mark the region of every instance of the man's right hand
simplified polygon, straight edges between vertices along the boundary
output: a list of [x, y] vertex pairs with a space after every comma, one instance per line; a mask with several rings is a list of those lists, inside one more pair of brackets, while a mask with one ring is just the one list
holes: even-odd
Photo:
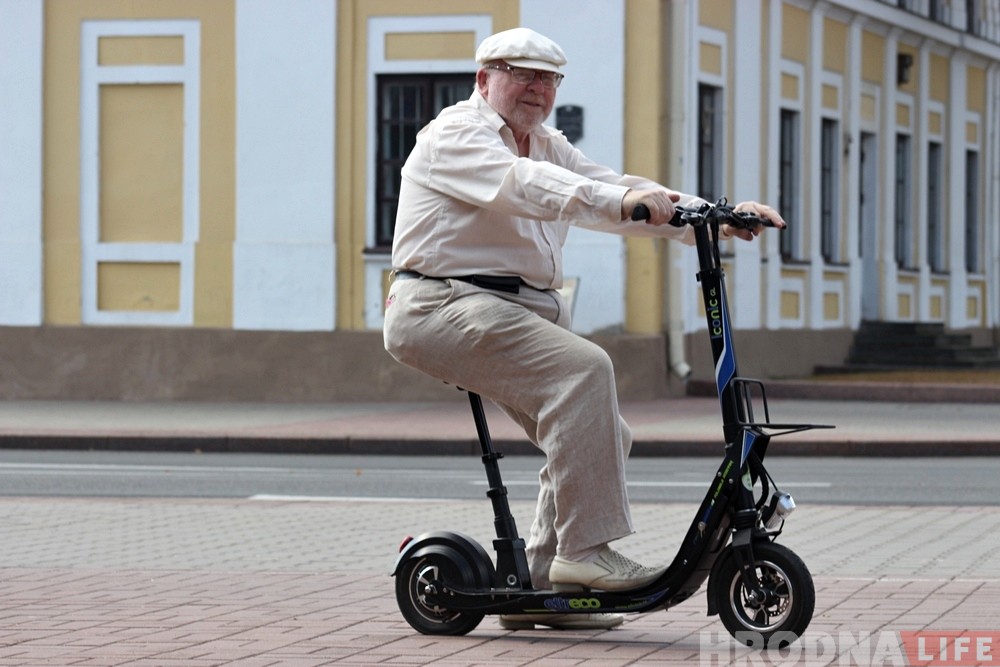
[[680, 198], [681, 194], [665, 189], [641, 190], [630, 189], [625, 195], [622, 201], [622, 220], [630, 220], [634, 209], [640, 204], [644, 204], [649, 211], [649, 218], [645, 220], [646, 223], [655, 226], [667, 224], [672, 220], [675, 212], [674, 205]]

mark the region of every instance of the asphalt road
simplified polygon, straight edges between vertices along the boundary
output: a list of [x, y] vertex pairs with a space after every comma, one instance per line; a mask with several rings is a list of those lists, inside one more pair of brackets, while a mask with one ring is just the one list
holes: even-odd
[[[485, 499], [485, 475], [478, 457], [413, 456], [409, 457], [248, 454], [224, 454], [0, 450], [0, 496], [89, 497], [247, 498], [253, 497], [433, 499]], [[892, 458], [774, 457], [767, 459], [767, 468], [780, 487], [792, 494], [798, 503], [866, 505], [1000, 505], [995, 483], [1000, 466], [997, 458]], [[718, 463], [713, 458], [647, 458], [630, 461], [628, 476], [632, 502], [700, 502]], [[537, 495], [537, 471], [542, 458], [533, 456], [513, 456], [502, 459], [501, 468], [511, 500], [531, 500]]]

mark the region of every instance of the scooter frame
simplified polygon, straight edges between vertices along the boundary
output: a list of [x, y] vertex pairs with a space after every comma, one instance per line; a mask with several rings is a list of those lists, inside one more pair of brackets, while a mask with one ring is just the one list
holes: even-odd
[[[833, 428], [825, 425], [771, 423], [763, 382], [739, 377], [718, 240], [720, 223], [748, 229], [769, 221], [737, 213], [722, 200], [716, 205], [705, 204], [698, 209], [680, 209], [671, 224], [693, 226], [700, 270], [696, 276], [701, 283], [726, 443], [723, 459], [673, 560], [660, 577], [641, 588], [624, 591], [582, 590], [578, 592], [535, 589], [531, 583], [523, 538], [519, 536], [501, 477], [499, 461], [503, 456], [493, 446], [479, 394], [468, 392], [479, 439], [494, 513], [496, 565], [474, 539], [451, 530], [428, 533], [404, 541], [391, 575], [397, 576], [397, 598], [404, 616], [416, 630], [428, 634], [464, 634], [474, 628], [486, 614], [636, 613], [669, 608], [693, 596], [708, 578], [708, 614], [720, 613], [720, 602], [733, 598], [733, 609], [724, 611], [723, 622], [736, 637], [741, 630], [754, 637], [742, 637], [745, 644], [767, 639], [780, 632], [786, 644], [804, 631], [812, 616], [815, 595], [811, 577], [799, 558], [782, 546], [780, 554], [768, 547], [781, 532], [785, 516], [795, 507], [789, 496], [778, 489], [762, 464], [771, 437], [816, 428]], [[778, 583], [779, 591], [766, 587], [755, 552], [766, 550], [765, 560], [783, 577], [795, 579], [797, 609], [793, 618], [772, 622], [769, 613], [756, 611], [787, 593], [793, 582]], [[740, 617], [736, 596], [750, 607], [749, 616]], [[764, 421], [755, 421], [754, 402], [763, 404]], [[640, 206], [633, 218], [649, 217]]]

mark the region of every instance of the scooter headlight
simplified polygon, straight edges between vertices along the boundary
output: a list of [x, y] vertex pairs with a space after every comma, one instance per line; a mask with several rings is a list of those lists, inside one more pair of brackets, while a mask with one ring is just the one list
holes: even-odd
[[781, 523], [793, 512], [796, 506], [794, 501], [790, 494], [776, 491], [771, 497], [769, 504], [762, 512], [762, 520], [765, 527], [769, 530], [774, 530], [780, 527]]

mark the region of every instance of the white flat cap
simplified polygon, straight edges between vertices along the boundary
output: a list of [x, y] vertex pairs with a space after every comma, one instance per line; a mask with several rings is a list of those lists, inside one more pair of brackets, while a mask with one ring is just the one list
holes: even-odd
[[483, 40], [476, 51], [476, 62], [482, 64], [496, 60], [502, 60], [513, 66], [546, 71], [559, 72], [561, 66], [566, 64], [567, 60], [565, 54], [560, 46], [550, 39], [530, 29], [521, 27], [499, 32]]

